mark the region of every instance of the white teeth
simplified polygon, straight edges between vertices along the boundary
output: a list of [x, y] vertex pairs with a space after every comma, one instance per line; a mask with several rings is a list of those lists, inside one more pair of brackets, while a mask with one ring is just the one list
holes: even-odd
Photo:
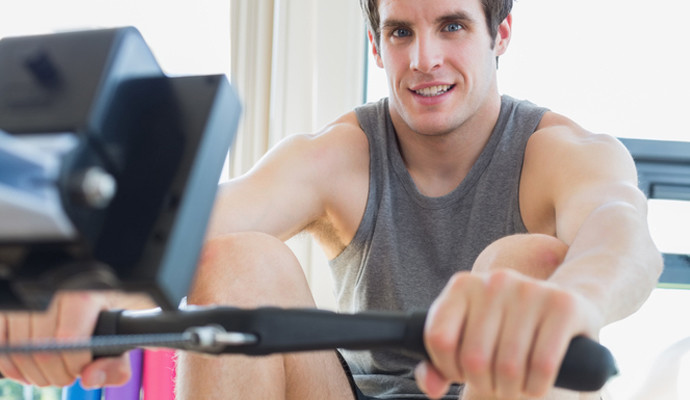
[[422, 96], [427, 97], [437, 96], [442, 94], [448, 91], [452, 86], [453, 85], [435, 85], [437, 86], [432, 86], [417, 90], [414, 92]]

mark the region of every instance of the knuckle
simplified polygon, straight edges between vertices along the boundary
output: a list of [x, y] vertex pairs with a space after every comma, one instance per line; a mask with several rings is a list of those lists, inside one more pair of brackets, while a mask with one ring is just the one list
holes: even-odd
[[0, 359], [0, 372], [4, 377], [15, 380], [24, 380], [23, 376], [9, 358]]
[[68, 375], [75, 378], [79, 376], [81, 373], [81, 368], [79, 368], [74, 364], [66, 364], [66, 370]]
[[546, 380], [550, 378], [556, 374], [559, 365], [557, 360], [553, 357], [535, 357], [530, 364], [530, 373], [536, 377], [542, 380]]
[[47, 387], [52, 386], [49, 382], [42, 378], [34, 378], [33, 380], [29, 380], [29, 381], [33, 386], [37, 386], [38, 387], [43, 388]]
[[70, 353], [62, 353], [62, 360], [68, 375], [75, 378], [79, 376], [82, 372], [83, 368], [89, 363], [90, 357], [84, 354], [80, 353], [68, 354]]
[[547, 302], [551, 306], [553, 310], [563, 315], [569, 315], [574, 312], [575, 306], [575, 300], [572, 295], [563, 291], [558, 290], [554, 290], [548, 295]]
[[11, 362], [17, 369], [21, 371], [23, 366], [24, 367], [27, 363], [28, 361], [26, 356], [19, 354], [14, 353], [16, 354], [11, 354], [10, 353], [9, 358]]
[[467, 372], [467, 374], [475, 376], [485, 374], [489, 370], [490, 364], [490, 358], [480, 351], [472, 350], [464, 351], [460, 358], [460, 360], [463, 370]]
[[522, 376], [522, 365], [515, 359], [505, 359], [497, 361], [496, 368], [497, 374], [504, 380], [512, 382], [518, 381]]
[[519, 299], [522, 300], [529, 301], [534, 299], [540, 288], [540, 285], [536, 282], [532, 280], [523, 280], [517, 287], [517, 294]]
[[458, 291], [462, 290], [466, 287], [468, 279], [469, 279], [470, 275], [464, 272], [457, 272], [451, 276], [448, 282], [448, 288], [454, 291]]
[[510, 283], [512, 276], [512, 271], [505, 269], [500, 269], [491, 273], [488, 280], [487, 285], [487, 289], [490, 295], [494, 295], [499, 293], [505, 290]]
[[55, 383], [54, 381], [53, 386], [63, 387], [70, 386], [75, 383], [77, 377], [75, 376], [69, 376], [71, 377], [66, 377], [58, 379]]
[[488, 278], [487, 285], [490, 288], [495, 288], [503, 286], [508, 278], [508, 274], [507, 270], [503, 269], [499, 269], [490, 273]]
[[453, 335], [442, 329], [432, 326], [425, 334], [427, 344], [433, 353], [444, 355], [454, 353], [458, 345], [458, 341]]

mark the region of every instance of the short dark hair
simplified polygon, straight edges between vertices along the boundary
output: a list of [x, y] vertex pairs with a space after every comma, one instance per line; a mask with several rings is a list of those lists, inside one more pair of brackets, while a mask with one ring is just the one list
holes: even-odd
[[[513, 4], [513, 0], [481, 0], [490, 37], [494, 39], [498, 32], [498, 27], [511, 12]], [[373, 36], [377, 47], [380, 43], [380, 17], [378, 7], [378, 0], [359, 0], [363, 12], [367, 20], [368, 28]]]

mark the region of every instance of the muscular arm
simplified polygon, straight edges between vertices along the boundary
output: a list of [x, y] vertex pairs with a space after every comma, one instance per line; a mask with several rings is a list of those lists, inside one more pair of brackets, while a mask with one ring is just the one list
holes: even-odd
[[661, 258], [650, 237], [646, 221], [646, 200], [637, 187], [634, 163], [622, 145], [612, 137], [590, 134], [563, 117], [548, 113], [527, 145], [520, 186], [520, 207], [523, 219], [530, 234], [508, 236], [493, 243], [477, 258], [471, 273], [459, 272], [450, 281], [431, 307], [425, 330], [426, 343], [433, 365], [421, 364], [417, 371], [418, 382], [430, 396], [441, 396], [452, 381], [468, 383], [465, 399], [494, 398], [542, 397], [550, 390], [569, 340], [575, 335], [584, 334], [596, 337], [602, 326], [633, 313], [653, 289], [661, 269]]
[[[234, 232], [249, 231], [257, 231], [270, 234], [284, 240], [301, 230], [311, 221], [322, 215], [324, 211], [314, 171], [309, 168], [308, 158], [314, 157], [311, 148], [315, 139], [308, 135], [296, 135], [285, 140], [273, 149], [251, 170], [247, 174], [220, 185], [218, 194], [210, 220], [207, 236], [211, 238]], [[304, 154], [300, 158], [296, 154]]]
[[649, 295], [659, 276], [662, 264], [661, 257], [648, 232], [646, 199], [637, 186], [637, 177], [633, 160], [622, 145], [610, 136], [590, 134], [561, 117], [552, 116], [544, 122], [553, 124], [534, 134], [527, 149], [524, 177], [530, 176], [526, 184], [547, 188], [545, 200], [551, 204], [552, 216], [542, 219], [541, 226], [545, 226], [570, 247], [565, 259], [549, 280], [590, 300], [600, 312], [591, 329], [597, 330], [604, 325], [624, 317], [635, 311]]
[[221, 185], [210, 221], [207, 237], [212, 238], [234, 232], [249, 231], [264, 232], [285, 241], [302, 230], [308, 230], [316, 236], [329, 256], [336, 254], [352, 239], [363, 213], [368, 191], [368, 143], [353, 114], [347, 114], [315, 135], [297, 135], [285, 140], [268, 153], [253, 169], [243, 176]]

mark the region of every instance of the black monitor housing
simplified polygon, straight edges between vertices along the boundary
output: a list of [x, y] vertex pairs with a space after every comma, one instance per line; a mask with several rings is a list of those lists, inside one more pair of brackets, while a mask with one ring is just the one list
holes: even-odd
[[162, 308], [175, 308], [191, 284], [224, 160], [232, 143], [241, 113], [238, 97], [223, 75], [166, 77], [139, 32], [133, 27], [0, 39], [0, 309], [44, 309], [57, 289], [116, 289], [147, 292]]

